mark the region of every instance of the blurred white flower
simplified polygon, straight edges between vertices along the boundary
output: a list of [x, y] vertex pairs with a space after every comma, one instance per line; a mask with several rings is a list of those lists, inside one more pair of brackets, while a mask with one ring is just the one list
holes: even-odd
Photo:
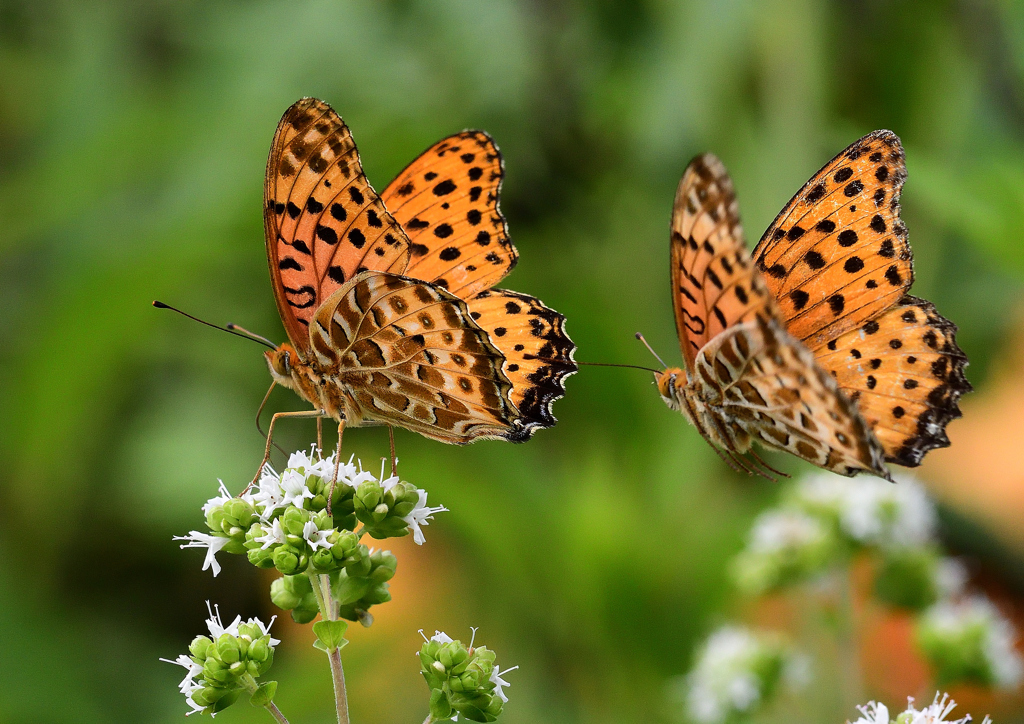
[[749, 534], [747, 546], [733, 562], [733, 573], [740, 588], [748, 593], [758, 595], [784, 584], [808, 578], [824, 570], [836, 552], [835, 538], [829, 526], [817, 517], [797, 508], [783, 508], [763, 512], [755, 521]]
[[1003, 689], [1015, 689], [1024, 677], [1024, 663], [1015, 648], [1016, 632], [1013, 626], [989, 600], [982, 596], [974, 596], [956, 601], [943, 601], [933, 606], [922, 615], [917, 624], [918, 640], [925, 654], [935, 667], [940, 681], [948, 682], [973, 681]]
[[771, 696], [779, 680], [784, 678], [795, 684], [802, 676], [786, 674], [794, 665], [798, 667], [797, 659], [789, 649], [773, 636], [756, 633], [742, 627], [726, 626], [711, 635], [698, 654], [694, 669], [685, 677], [686, 693], [685, 706], [690, 719], [703, 724], [715, 724], [726, 721], [731, 715], [749, 713]]
[[819, 544], [827, 537], [828, 532], [820, 520], [798, 510], [787, 510], [783, 509], [764, 512], [756, 519], [750, 532], [747, 550], [757, 553], [770, 554]]
[[873, 477], [848, 478], [822, 471], [798, 481], [794, 494], [794, 501], [809, 512], [834, 516], [842, 532], [858, 543], [886, 547], [912, 547], [927, 544], [934, 539], [936, 519], [934, 508], [923, 487], [911, 476], [897, 476], [895, 484]]
[[935, 581], [936, 589], [940, 599], [949, 599], [957, 597], [963, 593], [969, 577], [966, 567], [961, 561], [951, 558], [943, 558], [939, 563], [935, 575]]
[[219, 574], [221, 567], [216, 558], [216, 554], [231, 540], [227, 537], [204, 533], [192, 530], [187, 536], [174, 536], [173, 540], [187, 541], [180, 546], [181, 549], [192, 548], [208, 548], [202, 570], [212, 569], [214, 577]]

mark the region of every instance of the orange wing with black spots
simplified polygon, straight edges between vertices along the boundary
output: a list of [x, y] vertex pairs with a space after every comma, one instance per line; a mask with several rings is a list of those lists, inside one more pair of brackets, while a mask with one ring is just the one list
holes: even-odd
[[938, 314], [932, 303], [907, 295], [887, 312], [815, 350], [818, 363], [833, 374], [840, 388], [858, 407], [884, 449], [888, 461], [911, 467], [918, 465], [929, 450], [950, 445], [944, 428], [951, 420], [962, 416], [958, 404], [960, 396], [973, 389], [963, 374], [968, 360], [955, 341], [956, 326]]
[[906, 176], [904, 153], [898, 137], [890, 131], [880, 129], [858, 140], [818, 171], [793, 198], [764, 233], [753, 254], [770, 290], [779, 302], [789, 332], [812, 348], [835, 339], [886, 310], [901, 299], [913, 282], [912, 257], [905, 226], [900, 218], [899, 196]]
[[676, 324], [683, 356], [691, 373], [697, 355], [707, 342], [730, 327], [752, 319], [754, 314], [764, 311], [770, 316], [775, 316], [774, 301], [752, 263], [744, 241], [733, 184], [721, 162], [713, 154], [705, 154], [691, 160], [678, 186], [673, 211], [671, 241], [671, 279]]
[[265, 177], [264, 212], [266, 246], [277, 305], [288, 336], [301, 353], [308, 353], [308, 325], [320, 304], [351, 277], [364, 269], [401, 272], [408, 265], [409, 243], [402, 228], [394, 221], [365, 177], [355, 144], [344, 121], [324, 102], [306, 97], [289, 108], [281, 119], [272, 144]]
[[388, 209], [405, 230], [411, 242], [411, 260], [404, 274], [435, 283], [466, 299], [499, 282], [515, 265], [518, 255], [509, 238], [505, 221], [499, 207], [500, 190], [504, 172], [501, 154], [489, 135], [481, 131], [464, 131], [436, 143], [417, 158], [386, 187], [381, 196]]
[[968, 361], [955, 340], [956, 326], [941, 316], [930, 303], [906, 295], [913, 281], [912, 255], [905, 226], [900, 218], [899, 196], [906, 178], [905, 157], [899, 139], [890, 131], [880, 130], [863, 137], [829, 162], [796, 194], [763, 236], [753, 254], [785, 317], [788, 331], [812, 349], [819, 364], [835, 377], [842, 391], [854, 400], [883, 447], [888, 461], [916, 467], [930, 449], [949, 445], [945, 426], [959, 415], [958, 398], [971, 389], [962, 372]]
[[553, 402], [564, 395], [566, 378], [578, 370], [573, 358], [575, 346], [565, 333], [565, 317], [531, 296], [507, 290], [484, 290], [466, 302], [474, 321], [488, 333], [490, 340], [506, 358], [502, 370], [512, 384], [511, 400], [521, 414], [525, 432], [530, 433], [534, 429], [552, 427], [556, 421], [551, 412]]

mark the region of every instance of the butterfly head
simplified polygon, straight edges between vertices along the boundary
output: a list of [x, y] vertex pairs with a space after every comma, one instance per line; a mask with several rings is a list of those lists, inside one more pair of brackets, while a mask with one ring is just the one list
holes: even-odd
[[292, 373], [293, 365], [300, 360], [296, 351], [290, 344], [285, 343], [273, 350], [264, 353], [271, 374], [275, 382], [290, 389], [294, 387]]
[[679, 401], [682, 388], [686, 386], [687, 382], [687, 376], [685, 371], [680, 368], [667, 368], [656, 374], [656, 382], [661, 395], [670, 408], [675, 409], [679, 408]]

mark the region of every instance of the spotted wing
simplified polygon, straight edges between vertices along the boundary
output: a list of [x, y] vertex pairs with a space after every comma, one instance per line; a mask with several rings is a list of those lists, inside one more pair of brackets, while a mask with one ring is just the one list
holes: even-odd
[[912, 258], [905, 225], [900, 219], [899, 197], [906, 175], [904, 153], [897, 135], [882, 129], [863, 137], [826, 164], [789, 202], [765, 233], [752, 254], [758, 266], [764, 273], [766, 283], [779, 303], [790, 334], [814, 348], [830, 341], [878, 316], [902, 298], [913, 281]]
[[861, 413], [884, 448], [888, 461], [915, 467], [930, 449], [949, 446], [944, 426], [961, 415], [957, 402], [962, 394], [973, 389], [963, 374], [968, 360], [955, 341], [956, 326], [938, 314], [931, 303], [908, 295], [882, 315], [814, 350], [819, 365], [833, 374], [841, 390], [857, 404]]
[[703, 399], [709, 401], [719, 436], [731, 441], [737, 452], [745, 452], [754, 440], [765, 446], [789, 452], [813, 464], [843, 475], [868, 472], [887, 478], [889, 474], [883, 463], [883, 451], [853, 403], [840, 393], [834, 380], [816, 364], [812, 352], [786, 332], [780, 321], [757, 314], [753, 320], [734, 326], [707, 345], [697, 357], [695, 378]]
[[523, 429], [527, 438], [535, 429], [552, 427], [557, 422], [551, 411], [554, 401], [563, 396], [565, 379], [579, 369], [572, 359], [576, 347], [565, 332], [565, 317], [531, 296], [505, 290], [484, 290], [467, 302], [471, 317], [488, 333], [490, 340], [505, 356], [504, 373], [512, 383], [511, 399], [522, 417]]
[[499, 209], [499, 195], [504, 172], [501, 154], [489, 135], [481, 131], [465, 131], [442, 140], [425, 151], [394, 179], [381, 195], [388, 209], [405, 230], [411, 242], [411, 260], [404, 273], [411, 277], [431, 281], [466, 299], [500, 281], [515, 266], [518, 255], [508, 236], [505, 220]]
[[340, 396], [349, 390], [365, 419], [403, 427], [444, 443], [462, 444], [483, 438], [521, 439], [522, 428], [517, 410], [508, 399], [512, 386], [502, 370], [505, 359], [470, 315], [464, 302], [437, 285], [387, 273], [368, 271], [358, 274], [334, 293], [317, 311], [308, 337], [320, 369], [338, 369], [337, 384], [328, 392]]
[[269, 265], [279, 311], [290, 339], [302, 352], [308, 352], [308, 325], [319, 306], [348, 279], [363, 269], [401, 272], [407, 264], [409, 252], [405, 233], [390, 215], [366, 179], [350, 131], [339, 116], [325, 102], [306, 97], [289, 108], [280, 121], [272, 145], [265, 178], [265, 233]]
[[745, 245], [733, 185], [722, 163], [713, 154], [705, 154], [691, 160], [678, 186], [673, 209], [671, 241], [671, 281], [676, 324], [683, 356], [691, 372], [698, 352], [707, 342], [729, 327], [751, 319], [761, 310], [774, 309], [774, 303], [763, 281], [755, 269]]

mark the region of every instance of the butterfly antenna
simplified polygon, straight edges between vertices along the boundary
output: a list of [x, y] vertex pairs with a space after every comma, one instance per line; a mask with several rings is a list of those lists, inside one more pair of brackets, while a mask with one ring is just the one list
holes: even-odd
[[202, 324], [243, 338], [250, 339], [266, 346], [272, 349], [277, 349], [276, 345], [267, 340], [256, 335], [249, 333], [244, 334], [234, 329], [235, 325], [228, 325], [228, 327], [222, 327], [203, 320], [176, 308], [159, 301], [153, 300], [152, 305], [157, 308], [171, 310]]
[[667, 366], [657, 353], [653, 349], [639, 331], [635, 335], [637, 339], [643, 343], [651, 353], [659, 362], [663, 367], [667, 368]]
[[228, 323], [225, 327], [228, 331], [237, 332], [263, 344], [270, 346], [276, 349], [276, 345], [266, 338], [250, 331], [234, 323]]
[[[572, 359], [571, 363], [576, 365], [614, 367], [636, 369], [657, 374], [661, 371], [638, 365], [612, 363], [586, 362]], [[552, 363], [567, 363], [567, 360], [549, 358], [528, 354], [524, 354], [522, 359], [531, 360], [535, 360]]]

